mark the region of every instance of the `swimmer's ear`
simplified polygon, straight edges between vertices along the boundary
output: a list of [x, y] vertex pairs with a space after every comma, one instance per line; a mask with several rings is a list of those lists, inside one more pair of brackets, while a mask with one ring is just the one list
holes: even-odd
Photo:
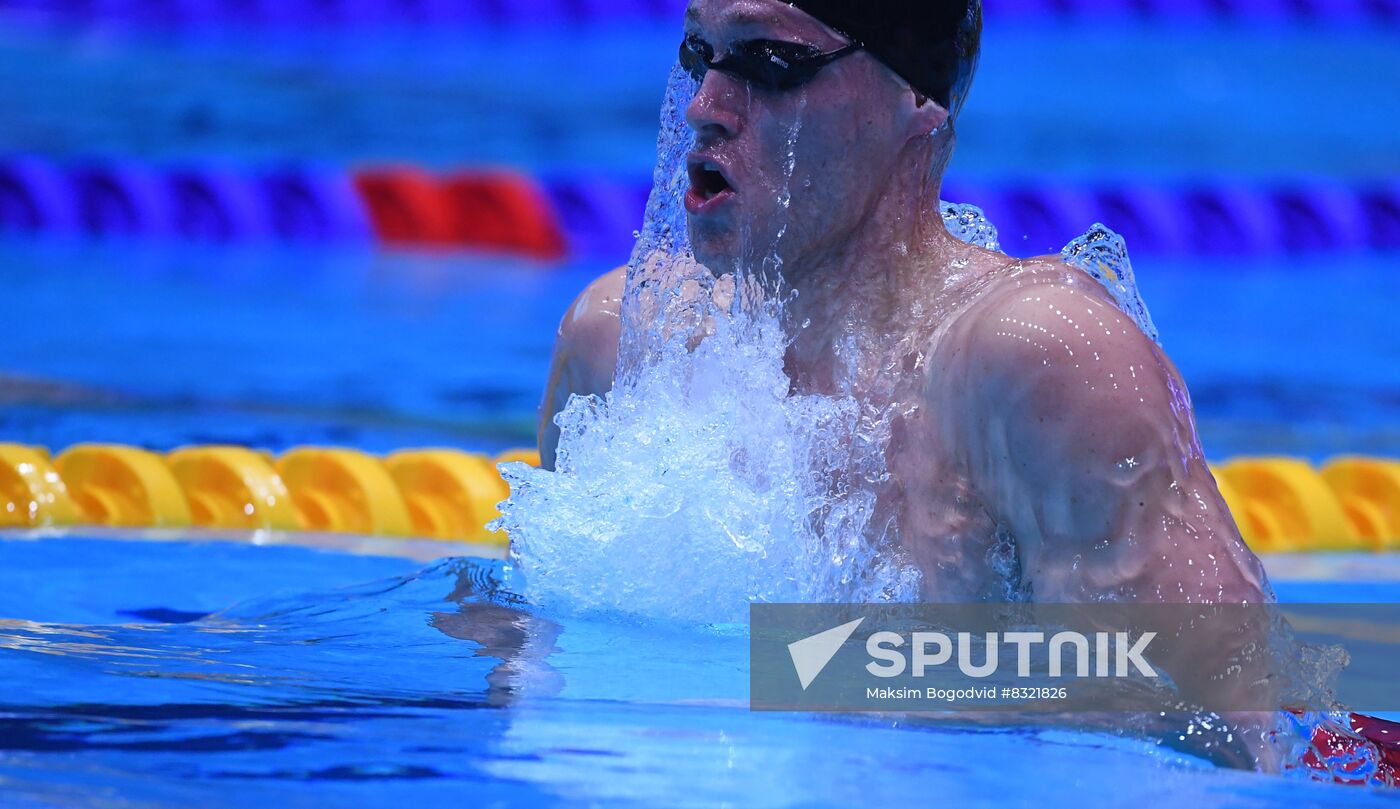
[[948, 110], [919, 91], [909, 87], [906, 98], [912, 102], [907, 108], [909, 128], [907, 135], [911, 138], [926, 136], [943, 126], [950, 116]]

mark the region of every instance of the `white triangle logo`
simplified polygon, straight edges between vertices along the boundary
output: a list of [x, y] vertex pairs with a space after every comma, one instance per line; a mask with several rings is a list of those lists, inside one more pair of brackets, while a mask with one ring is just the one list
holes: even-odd
[[847, 641], [865, 618], [855, 620], [789, 644], [788, 649], [804, 692], [828, 664], [843, 644]]

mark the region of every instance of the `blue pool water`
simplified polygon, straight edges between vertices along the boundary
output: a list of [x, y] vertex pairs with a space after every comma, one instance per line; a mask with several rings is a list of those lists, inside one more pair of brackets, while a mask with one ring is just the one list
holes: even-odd
[[[0, 241], [0, 285], [15, 302], [8, 315], [7, 353], [0, 374], [12, 383], [0, 389], [0, 434], [54, 447], [87, 440], [119, 440], [165, 450], [186, 443], [236, 442], [279, 450], [302, 442], [345, 444], [382, 452], [407, 446], [444, 445], [491, 451], [534, 443], [535, 412], [559, 315], [599, 268], [596, 264], [550, 267], [492, 257], [441, 258], [348, 251], [45, 244]], [[1190, 386], [1206, 451], [1211, 459], [1275, 451], [1320, 460], [1336, 453], [1400, 454], [1400, 349], [1390, 329], [1394, 311], [1400, 308], [1400, 282], [1387, 255], [1238, 262], [1227, 269], [1176, 262], [1138, 262], [1138, 279], [1168, 352]]]
[[[648, 177], [654, 155], [658, 105], [680, 36], [676, 25], [507, 30], [476, 38], [421, 29], [376, 31], [374, 35], [230, 33], [214, 39], [125, 35], [100, 29], [48, 31], [17, 25], [0, 26], [0, 79], [11, 102], [6, 126], [0, 128], [0, 153], [33, 153], [70, 158], [98, 156], [256, 164], [302, 159], [338, 164], [405, 161], [436, 167], [495, 164], [547, 171], [599, 170]], [[1400, 72], [1396, 29], [1225, 26], [1099, 25], [1081, 22], [1028, 26], [988, 24], [973, 97], [959, 120], [960, 141], [951, 176], [959, 181], [1042, 173], [1058, 177], [1394, 177], [1400, 173], [1400, 104], [1389, 78]]]
[[[542, 616], [485, 595], [491, 564], [217, 542], [139, 542], [74, 536], [0, 541], [0, 804], [146, 806], [369, 806], [435, 803], [804, 806], [908, 802], [1360, 806], [1395, 802], [1396, 796], [1226, 770], [1137, 741], [1062, 730], [917, 726], [886, 719], [749, 713], [746, 639], [687, 628]], [[0, 438], [58, 447], [94, 439], [162, 448], [225, 441], [279, 450], [304, 442], [381, 450], [438, 444], [488, 452], [533, 442], [534, 414], [558, 315], [606, 261], [546, 265], [496, 257], [380, 252], [364, 246], [294, 247], [0, 239], [5, 345], [0, 365]], [[421, 31], [389, 31], [369, 41], [325, 33], [187, 41], [0, 26], [1, 153], [256, 165], [310, 159], [338, 166], [401, 161], [440, 168], [498, 163], [542, 173], [646, 176], [652, 158], [663, 76], [676, 46], [673, 28], [503, 33], [466, 42]], [[963, 121], [954, 177], [974, 183], [1019, 176], [1129, 180], [1303, 177], [1349, 180], [1400, 175], [1400, 115], [1391, 77], [1400, 73], [1393, 31], [1302, 29], [1102, 27], [1085, 47], [1083, 26], [991, 29], [975, 97]], [[1400, 295], [1394, 255], [1351, 255], [1137, 262], [1138, 279], [1166, 347], [1190, 387], [1209, 456], [1281, 452], [1319, 460], [1344, 451], [1400, 456], [1400, 347], [1392, 326]], [[1397, 565], [1363, 558], [1330, 563], [1271, 559], [1283, 600], [1400, 601]]]
[[[579, 619], [551, 620], [490, 592], [491, 563], [459, 559], [433, 563], [238, 544], [121, 542], [70, 538], [0, 541], [0, 675], [10, 685], [0, 697], [0, 773], [5, 805], [393, 806], [412, 801], [482, 805], [553, 804], [815, 806], [929, 800], [1029, 805], [1072, 799], [1086, 805], [1171, 801], [1234, 806], [1394, 804], [1395, 795], [1226, 770], [1140, 742], [1072, 731], [1006, 727], [936, 727], [879, 718], [752, 713], [747, 708], [747, 638], [688, 627]], [[1400, 598], [1400, 568], [1390, 565], [1372, 592]], [[1334, 600], [1346, 587], [1319, 590], [1310, 595]]]

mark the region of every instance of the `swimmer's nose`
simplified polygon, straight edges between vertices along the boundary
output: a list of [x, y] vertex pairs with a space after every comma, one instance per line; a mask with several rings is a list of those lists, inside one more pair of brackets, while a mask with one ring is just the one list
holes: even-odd
[[686, 123], [695, 131], [701, 144], [733, 137], [738, 134], [741, 119], [738, 111], [745, 89], [735, 80], [719, 71], [711, 70], [706, 75], [686, 111]]

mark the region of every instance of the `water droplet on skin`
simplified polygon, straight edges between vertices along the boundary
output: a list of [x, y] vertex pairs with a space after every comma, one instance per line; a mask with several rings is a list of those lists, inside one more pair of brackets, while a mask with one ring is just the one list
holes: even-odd
[[[712, 275], [695, 261], [679, 191], [687, 185], [684, 156], [695, 146], [682, 115], [695, 83], [675, 73], [662, 119], [655, 189], [628, 273], [618, 384], [604, 397], [573, 398], [556, 420], [561, 430], [556, 473], [510, 463], [503, 473], [512, 488], [496, 526], [512, 534], [512, 568], [523, 575], [526, 596], [542, 608], [596, 609], [690, 620], [743, 620], [751, 601], [911, 601], [921, 595], [922, 573], [894, 550], [900, 540], [897, 521], [877, 518], [880, 489], [894, 480], [885, 461], [892, 415], [917, 412], [917, 401], [895, 395], [893, 387], [878, 388], [886, 396], [881, 407], [849, 395], [857, 382], [888, 386], [907, 373], [898, 360], [914, 354], [914, 345], [874, 354], [852, 334], [832, 334], [839, 369], [836, 391], [826, 396], [793, 393], [793, 382], [783, 370], [790, 335], [783, 333], [782, 305], [769, 287], [734, 294], [732, 308], [715, 307]], [[1176, 535], [1191, 536], [1178, 525], [1153, 525], [1142, 536], [1113, 537], [1114, 545], [1144, 546], [1130, 555], [1164, 574], [1138, 591], [1132, 586], [1115, 589], [1115, 597], [1187, 601], [1224, 592], [1206, 593], [1194, 555], [1182, 565]], [[1064, 258], [1097, 278], [1146, 333], [1157, 337], [1141, 304], [1122, 242], [1107, 229], [1095, 229], [1066, 247]], [[976, 208], [945, 203], [940, 207], [948, 232], [984, 250], [1000, 250], [998, 231]], [[996, 553], [986, 560], [1001, 575], [1007, 598], [1023, 597], [1014, 536], [996, 536]], [[758, 281], [758, 268], [782, 268], [775, 245], [753, 245], [746, 233], [742, 251], [752, 259], [732, 274], [747, 281]], [[1070, 560], [1070, 570], [1118, 559], [1106, 538]], [[796, 150], [790, 146], [780, 203], [789, 205]], [[966, 569], [939, 559], [929, 569], [946, 571], [951, 580], [966, 576]], [[676, 297], [679, 280], [696, 278], [691, 299]], [[969, 258], [954, 258], [953, 270], [967, 269]], [[1199, 723], [1188, 732], [1198, 736], [1214, 725]], [[1135, 468], [1135, 458], [1118, 460], [1120, 468]], [[1025, 264], [1011, 264], [1010, 273], [1026, 272]], [[1090, 313], [1085, 328], [1102, 325]], [[795, 144], [801, 115], [789, 135]], [[777, 232], [777, 242], [787, 233], [785, 222]]]

